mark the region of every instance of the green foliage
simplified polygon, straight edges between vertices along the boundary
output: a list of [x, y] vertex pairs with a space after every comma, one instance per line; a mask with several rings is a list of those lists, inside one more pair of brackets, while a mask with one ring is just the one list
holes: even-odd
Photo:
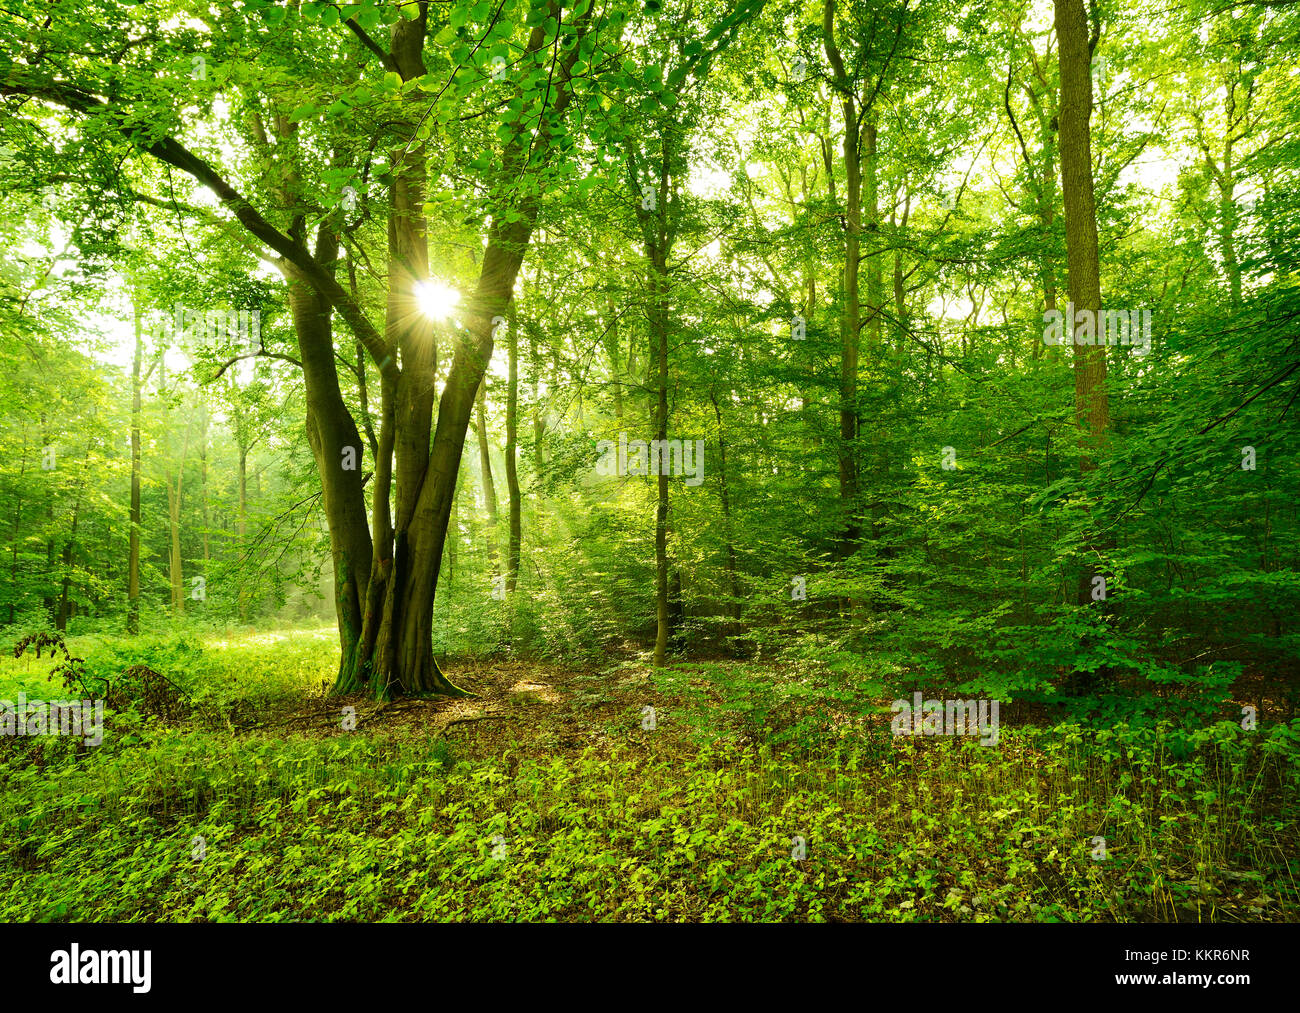
[[[762, 694], [757, 684], [774, 673], [751, 667], [729, 673], [705, 665], [664, 674], [659, 689], [680, 703], [663, 709], [663, 729], [708, 713], [716, 736], [700, 746], [656, 733], [563, 758], [536, 756], [515, 743], [498, 756], [458, 756], [446, 738], [378, 730], [316, 737], [172, 728], [114, 714], [102, 747], [80, 750], [66, 739], [0, 740], [0, 773], [8, 786], [0, 805], [0, 918], [45, 920], [735, 920], [1061, 921], [1201, 918], [1229, 911], [1251, 918], [1293, 918], [1300, 905], [1294, 886], [1298, 722], [1251, 734], [1226, 721], [1183, 733], [1165, 723], [1097, 729], [1078, 724], [1005, 729], [996, 749], [950, 740], [895, 740], [842, 724], [802, 738], [778, 733], [745, 744], [746, 729], [765, 737], [782, 706], [837, 700], [835, 692]], [[293, 658], [252, 641], [204, 649], [223, 660], [195, 663], [196, 647], [179, 642], [155, 647], [153, 663], [180, 659], [208, 680], [232, 680], [241, 692], [274, 682], [282, 698], [301, 692], [302, 669]], [[253, 682], [243, 661], [255, 650], [271, 673]], [[719, 711], [709, 702], [720, 689], [742, 704]], [[1107, 859], [1094, 859], [1095, 837], [1105, 837]], [[805, 841], [806, 858], [793, 860], [794, 836]], [[112, 652], [90, 652], [94, 665], [109, 665]]]

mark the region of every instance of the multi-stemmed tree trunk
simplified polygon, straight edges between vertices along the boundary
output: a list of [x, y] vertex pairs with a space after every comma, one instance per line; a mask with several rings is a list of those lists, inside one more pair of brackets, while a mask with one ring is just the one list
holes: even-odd
[[[557, 143], [573, 96], [571, 79], [593, 21], [592, 5], [573, 9], [567, 21], [562, 2], [551, 0], [546, 19], [532, 28], [518, 64], [528, 66], [553, 47], [554, 59], [541, 87], [519, 76], [513, 97], [539, 104], [536, 116], [517, 118], [503, 135], [499, 163], [493, 173], [487, 246], [440, 395], [436, 391], [438, 352], [431, 324], [419, 314], [415, 284], [428, 277], [425, 148], [416, 139], [430, 99], [418, 90], [405, 95], [410, 115], [389, 120], [389, 217], [386, 322], [381, 335], [359, 302], [337, 279], [340, 240], [333, 217], [321, 219], [310, 249], [305, 224], [309, 211], [301, 202], [301, 171], [294, 165], [297, 125], [270, 104], [276, 137], [289, 143], [270, 144], [258, 98], [250, 102], [251, 144], [266, 164], [266, 192], [281, 199], [276, 213], [289, 227], [280, 229], [212, 166], [171, 136], [148, 135], [118, 119], [118, 96], [100, 95], [51, 76], [48, 67], [9, 67], [0, 90], [53, 102], [80, 116], [112, 124], [130, 143], [205, 185], [251, 236], [278, 255], [297, 341], [307, 402], [307, 434], [319, 472], [334, 569], [335, 599], [342, 655], [335, 691], [365, 690], [378, 695], [459, 690], [440, 672], [432, 654], [432, 609], [466, 432], [493, 346], [493, 318], [505, 313], [536, 222], [546, 182], [539, 171]], [[335, 310], [367, 351], [381, 378], [379, 454], [373, 465], [372, 511], [367, 518], [360, 432], [341, 395], [336, 368], [332, 316]], [[387, 53], [352, 19], [345, 27], [405, 83], [426, 75], [422, 57], [428, 26], [428, 4], [421, 2], [393, 25]]]
[[[417, 315], [414, 284], [428, 275], [424, 213], [425, 176], [423, 147], [413, 146], [404, 153], [395, 152], [389, 228], [389, 294], [386, 345], [400, 351], [401, 367], [392, 383], [385, 378], [373, 514], [375, 555], [360, 642], [350, 665], [347, 658], [335, 688], [346, 691], [364, 685], [383, 697], [393, 692], [460, 692], [440, 671], [432, 652], [432, 610], [466, 433], [494, 343], [494, 318], [505, 314], [537, 217], [540, 195], [535, 189], [499, 207], [493, 218], [476, 288], [465, 309], [465, 327], [456, 341], [451, 367], [437, 403], [437, 426], [432, 426], [437, 349]], [[529, 143], [545, 146], [557, 130], [571, 100], [570, 77], [580, 46], [558, 59], [554, 96], [532, 136], [518, 126], [505, 146], [499, 180], [516, 180], [529, 158]], [[391, 62], [408, 81], [425, 73], [420, 58], [426, 26], [424, 12], [416, 20], [397, 23], [392, 33]], [[390, 527], [385, 467], [389, 447], [394, 448], [396, 497]], [[529, 35], [528, 54], [538, 52], [548, 40], [541, 24]], [[585, 31], [589, 12], [574, 21], [579, 38]], [[556, 18], [562, 13], [558, 3], [551, 6]]]

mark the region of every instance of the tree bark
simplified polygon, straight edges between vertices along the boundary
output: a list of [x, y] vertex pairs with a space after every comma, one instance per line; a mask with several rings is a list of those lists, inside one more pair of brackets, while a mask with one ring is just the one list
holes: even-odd
[[1091, 57], [1083, 0], [1055, 0], [1055, 18], [1060, 50], [1061, 85], [1060, 122], [1060, 156], [1066, 232], [1069, 289], [1078, 325], [1068, 320], [1066, 332], [1074, 338], [1075, 409], [1080, 430], [1081, 470], [1086, 473], [1096, 469], [1095, 456], [1100, 450], [1109, 422], [1108, 401], [1104, 387], [1106, 376], [1106, 350], [1104, 345], [1076, 343], [1082, 329], [1081, 313], [1092, 312], [1094, 323], [1101, 306], [1098, 241], [1089, 120], [1092, 106], [1090, 69]]
[[[1077, 320], [1082, 312], [1092, 312], [1094, 339], [1100, 327], [1099, 316], [1101, 305], [1098, 241], [1089, 120], [1092, 108], [1091, 49], [1083, 0], [1055, 0], [1055, 24], [1059, 42], [1061, 89], [1060, 114], [1060, 158], [1065, 219], [1069, 291]], [[1108, 401], [1106, 391], [1106, 346], [1077, 343], [1083, 327], [1068, 319], [1064, 332], [1074, 340], [1075, 415], [1079, 427], [1080, 471], [1085, 478], [1096, 469], [1096, 456], [1100, 454], [1109, 422]], [[1095, 529], [1095, 520], [1090, 519], [1078, 584], [1078, 602], [1082, 607], [1091, 604], [1097, 557], [1105, 549]], [[1092, 672], [1082, 672], [1081, 685], [1085, 692], [1097, 684]]]

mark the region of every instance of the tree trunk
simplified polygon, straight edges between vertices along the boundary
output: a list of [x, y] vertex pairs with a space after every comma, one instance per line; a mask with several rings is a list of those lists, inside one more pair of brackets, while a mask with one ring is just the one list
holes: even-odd
[[169, 514], [169, 577], [171, 596], [171, 605], [174, 617], [180, 617], [184, 611], [184, 593], [181, 551], [180, 527], [181, 489], [183, 481], [184, 458], [174, 484], [170, 468], [166, 474]]
[[128, 607], [126, 632], [131, 635], [138, 635], [139, 624], [141, 501], [141, 426], [143, 381], [141, 375], [143, 348], [141, 310], [137, 302], [134, 307], [134, 319], [135, 339], [132, 378], [130, 503], [128, 566]]
[[840, 95], [844, 124], [842, 153], [846, 172], [845, 219], [845, 257], [842, 275], [845, 305], [841, 320], [840, 440], [838, 452], [840, 496], [844, 518], [836, 554], [845, 559], [854, 552], [860, 538], [859, 472], [856, 453], [859, 428], [857, 379], [861, 323], [859, 284], [860, 263], [862, 186], [860, 152], [860, 123], [853, 83], [848, 77], [834, 34], [835, 0], [823, 0], [823, 45], [834, 75], [834, 86]]
[[[238, 550], [241, 559], [246, 545], [247, 523], [247, 463], [248, 447], [241, 443], [239, 450], [238, 485], [238, 510], [236, 531]], [[248, 622], [248, 594], [242, 586], [242, 579], [238, 604], [238, 612], [241, 623]]]
[[1233, 163], [1233, 142], [1232, 126], [1235, 110], [1235, 93], [1233, 89], [1228, 89], [1227, 107], [1225, 111], [1228, 127], [1223, 146], [1222, 169], [1213, 173], [1219, 190], [1219, 236], [1220, 250], [1229, 286], [1229, 293], [1232, 308], [1240, 308], [1242, 301], [1242, 275], [1235, 236], [1239, 216], [1234, 194], [1236, 178], [1236, 169]]
[[[19, 464], [18, 480], [15, 487], [15, 504], [12, 527], [11, 566], [11, 584], [15, 598], [19, 598], [18, 561], [19, 533], [21, 525], [23, 498], [22, 491], [25, 486], [24, 480], [26, 472], [27, 454], [27, 436], [24, 434]], [[16, 622], [17, 602], [12, 598], [9, 605], [9, 624]]]
[[[1089, 120], [1092, 106], [1091, 81], [1091, 50], [1083, 0], [1055, 0], [1055, 24], [1059, 42], [1061, 89], [1060, 114], [1060, 157], [1065, 218], [1069, 290], [1077, 320], [1080, 313], [1092, 312], [1094, 340], [1100, 328], [1099, 314], [1101, 307], [1098, 242]], [[1074, 339], [1075, 412], [1079, 429], [1080, 467], [1083, 477], [1094, 471], [1109, 423], [1108, 402], [1104, 386], [1106, 377], [1106, 346], [1077, 343], [1082, 327], [1069, 320], [1064, 331]], [[1096, 532], [1095, 521], [1090, 519], [1078, 584], [1078, 603], [1083, 606], [1091, 605], [1096, 557], [1106, 549]], [[1095, 683], [1092, 672], [1082, 672], [1081, 685], [1086, 693]]]
[[737, 562], [734, 540], [734, 530], [727, 474], [726, 455], [726, 443], [723, 419], [715, 390], [710, 389], [710, 397], [713, 405], [718, 426], [720, 495], [723, 514], [726, 561], [726, 571], [728, 578], [728, 589], [732, 600], [728, 611], [732, 618], [738, 622], [741, 615], [741, 601]]
[[521, 556], [521, 509], [522, 505], [517, 468], [518, 349], [518, 331], [516, 310], [512, 302], [509, 313], [508, 350], [508, 379], [506, 413], [506, 441], [505, 462], [506, 476], [509, 498], [509, 541], [507, 557], [507, 594], [512, 596], [516, 592]]
[[[1083, 0], [1055, 0], [1055, 18], [1060, 50], [1061, 88], [1060, 116], [1060, 156], [1066, 228], [1069, 291], [1079, 326], [1068, 320], [1066, 333], [1076, 337], [1082, 330], [1081, 313], [1092, 312], [1096, 334], [1096, 318], [1101, 306], [1098, 242], [1089, 121], [1092, 105], [1090, 67], [1091, 57]], [[1075, 400], [1076, 414], [1080, 428], [1081, 469], [1086, 473], [1096, 469], [1094, 456], [1100, 449], [1109, 422], [1108, 403], [1104, 387], [1106, 375], [1106, 346], [1078, 343], [1074, 345]]]
[[[883, 315], [885, 303], [880, 227], [881, 217], [879, 202], [879, 167], [877, 159], [877, 116], [874, 107], [863, 111], [862, 190], [862, 205], [868, 217], [866, 230], [871, 246], [865, 257], [867, 265], [867, 304], [870, 315], [865, 324], [868, 343], [869, 375], [877, 390], [890, 384], [890, 365], [887, 361], [883, 338]], [[873, 491], [871, 506], [871, 539], [879, 542], [884, 529], [885, 505], [881, 495], [887, 485], [890, 468], [884, 423], [878, 417], [870, 424], [870, 481]], [[855, 416], [859, 433], [861, 426], [861, 411], [855, 407]], [[878, 548], [878, 555], [888, 555], [888, 547]]]
[[71, 527], [69, 537], [65, 544], [62, 555], [63, 574], [61, 584], [61, 590], [56, 627], [61, 632], [66, 630], [67, 622], [72, 613], [70, 598], [71, 573], [79, 514], [79, 498], [73, 509]]
[[[656, 249], [652, 257], [652, 303], [650, 317], [652, 339], [655, 343], [656, 385], [655, 439], [660, 441], [660, 447], [666, 447], [668, 419], [667, 384], [668, 358], [668, 292], [667, 263], [663, 251]], [[655, 542], [657, 627], [654, 663], [657, 669], [665, 665], [670, 623], [667, 545], [669, 504], [669, 473], [667, 455], [663, 454], [658, 462]]]
[[209, 419], [206, 406], [201, 407], [202, 419], [200, 438], [200, 465], [202, 528], [202, 547], [205, 575], [210, 559], [209, 532], [210, 519], [208, 489], [208, 441]]
[[486, 381], [480, 385], [476, 401], [476, 425], [481, 475], [487, 515], [488, 536], [487, 540], [490, 569], [493, 574], [498, 573], [498, 525], [499, 519], [498, 504], [490, 457], [490, 446], [487, 434], [486, 417]]
[[[341, 647], [340, 677], [354, 668], [362, 625], [361, 611], [366, 582], [371, 573], [372, 551], [362, 487], [362, 441], [357, 428], [341, 397], [334, 354], [330, 304], [290, 267], [288, 300], [300, 348], [307, 405], [306, 431], [321, 480], [323, 505], [330, 539], [333, 568], [335, 607]], [[321, 239], [327, 246], [331, 239], [322, 234]], [[376, 484], [376, 497], [384, 488]], [[378, 484], [380, 465], [375, 465]]]

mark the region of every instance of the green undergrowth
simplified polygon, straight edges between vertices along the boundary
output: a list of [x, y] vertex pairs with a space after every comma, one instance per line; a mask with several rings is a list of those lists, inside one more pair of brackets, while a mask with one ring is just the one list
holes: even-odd
[[[0, 738], [0, 920], [226, 920], [997, 921], [1295, 921], [1299, 913], [1296, 794], [1298, 721], [1245, 730], [1229, 720], [1184, 730], [1170, 723], [1002, 727], [995, 747], [967, 738], [893, 738], [873, 726], [825, 721], [817, 700], [796, 692], [797, 710], [785, 723], [752, 722], [753, 710], [716, 711], [709, 679], [685, 669], [633, 694], [658, 707], [658, 727], [646, 731], [634, 717], [596, 722], [586, 743], [557, 749], [543, 733], [573, 709], [535, 702], [504, 736], [486, 741], [375, 721], [349, 733], [245, 732], [192, 722], [166, 724], [131, 710], [112, 713], [104, 745], [92, 749], [71, 738]], [[226, 697], [297, 692], [316, 682], [315, 648], [268, 653], [265, 645], [199, 644], [185, 685], [200, 696], [219, 677]]]
[[1005, 734], [998, 750], [944, 741], [879, 757], [852, 750], [814, 760], [721, 744], [688, 757], [658, 754], [652, 742], [548, 760], [519, 755], [458, 761], [444, 738], [416, 742], [362, 734], [326, 739], [217, 739], [210, 733], [147, 732], [137, 746], [82, 751], [66, 741], [40, 743], [63, 754], [10, 756], [4, 765], [0, 915], [5, 919], [596, 919], [641, 920], [898, 919], [902, 920], [1293, 919], [1296, 913], [1295, 808], [1284, 804], [1275, 740], [1242, 741], [1240, 729], [1214, 728], [1200, 751], [1180, 762], [1167, 762], [1159, 741], [1116, 734], [1091, 742], [1077, 729]]

